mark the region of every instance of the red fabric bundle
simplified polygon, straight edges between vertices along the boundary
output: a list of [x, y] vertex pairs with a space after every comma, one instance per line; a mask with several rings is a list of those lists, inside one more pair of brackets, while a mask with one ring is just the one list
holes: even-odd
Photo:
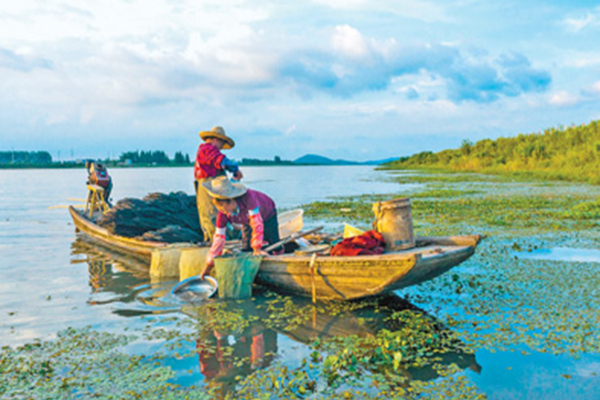
[[384, 252], [385, 242], [383, 237], [378, 231], [370, 230], [358, 236], [344, 239], [333, 247], [330, 253], [331, 256], [345, 256], [368, 255], [380, 254]]

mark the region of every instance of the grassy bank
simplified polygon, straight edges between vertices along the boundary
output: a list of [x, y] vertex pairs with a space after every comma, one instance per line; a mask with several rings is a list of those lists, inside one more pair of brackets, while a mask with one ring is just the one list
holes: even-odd
[[465, 140], [460, 149], [446, 150], [437, 153], [423, 152], [409, 157], [405, 157], [385, 165], [384, 169], [416, 169], [476, 172], [490, 174], [498, 174], [528, 179], [573, 181], [600, 184], [600, 176], [597, 172], [600, 168], [600, 121], [593, 121], [588, 124], [578, 126], [553, 128], [537, 133], [523, 134], [509, 138], [500, 138], [496, 140], [486, 139], [473, 143]]

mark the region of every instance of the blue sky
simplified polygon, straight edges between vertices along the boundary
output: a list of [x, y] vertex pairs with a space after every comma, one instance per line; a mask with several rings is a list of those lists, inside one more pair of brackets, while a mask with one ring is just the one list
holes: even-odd
[[236, 147], [227, 153], [234, 158], [250, 157], [294, 159], [308, 153], [354, 160], [371, 160], [458, 147], [462, 141], [538, 132], [550, 127], [587, 123], [600, 117], [600, 6], [594, 1], [415, 1], [315, 0], [311, 1], [173, 0], [113, 0], [91, 1], [23, 0], [0, 4], [0, 150], [49, 150], [54, 158], [115, 157], [124, 151], [162, 149], [171, 154], [178, 150], [194, 155], [200, 140], [197, 132], [220, 124], [236, 141]]

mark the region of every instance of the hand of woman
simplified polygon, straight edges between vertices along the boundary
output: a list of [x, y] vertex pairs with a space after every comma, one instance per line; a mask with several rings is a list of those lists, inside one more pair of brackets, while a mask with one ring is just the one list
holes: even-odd
[[202, 280], [204, 280], [204, 278], [214, 266], [214, 261], [211, 262], [206, 264], [205, 268], [203, 270], [199, 275]]
[[238, 169], [238, 172], [237, 170], [233, 176], [234, 180], [239, 181], [243, 178], [243, 174], [240, 169], [239, 171]]

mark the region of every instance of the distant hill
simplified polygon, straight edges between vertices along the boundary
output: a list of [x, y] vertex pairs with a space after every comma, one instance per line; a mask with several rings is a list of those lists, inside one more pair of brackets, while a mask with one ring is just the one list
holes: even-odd
[[403, 157], [384, 166], [389, 169], [434, 168], [463, 171], [503, 174], [526, 174], [544, 178], [587, 182], [600, 185], [600, 121], [593, 121], [588, 124], [568, 127], [551, 128], [539, 133], [521, 134], [515, 137], [481, 140], [475, 143], [465, 140], [459, 149], [446, 150], [435, 153], [431, 152], [423, 152], [407, 157]]
[[312, 154], [307, 154], [293, 161], [294, 164], [311, 165], [348, 165], [357, 164], [357, 163], [345, 160], [334, 160], [323, 156]]
[[331, 159], [327, 157], [322, 156], [313, 154], [307, 154], [293, 161], [294, 164], [307, 165], [377, 165], [386, 163], [391, 162], [398, 159], [398, 157], [390, 158], [382, 160], [375, 160], [363, 162], [359, 162], [340, 159]]

